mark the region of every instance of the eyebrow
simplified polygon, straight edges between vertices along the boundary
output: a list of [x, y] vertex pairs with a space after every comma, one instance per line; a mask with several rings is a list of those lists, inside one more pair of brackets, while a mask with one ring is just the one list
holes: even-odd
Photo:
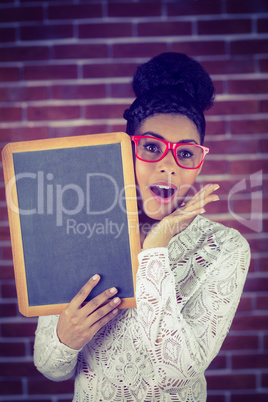
[[[147, 136], [152, 136], [166, 141], [166, 139], [162, 136], [154, 132], [149, 131], [147, 132], [146, 132], [140, 135], [146, 136], [149, 135]], [[182, 140], [176, 143], [194, 143], [198, 145], [198, 143], [193, 139], [186, 139]]]

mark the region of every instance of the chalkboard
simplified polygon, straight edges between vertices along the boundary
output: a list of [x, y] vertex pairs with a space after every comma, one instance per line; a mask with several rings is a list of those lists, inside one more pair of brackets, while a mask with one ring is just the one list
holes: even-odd
[[121, 308], [135, 307], [135, 281], [138, 264], [137, 256], [140, 250], [135, 181], [130, 137], [124, 133], [112, 133], [12, 143], [5, 146], [2, 159], [4, 172], [15, 276], [19, 310], [24, 316], [34, 316], [60, 313], [92, 275], [99, 272], [101, 279], [90, 295], [89, 300], [110, 287], [118, 287], [118, 296], [122, 298]]

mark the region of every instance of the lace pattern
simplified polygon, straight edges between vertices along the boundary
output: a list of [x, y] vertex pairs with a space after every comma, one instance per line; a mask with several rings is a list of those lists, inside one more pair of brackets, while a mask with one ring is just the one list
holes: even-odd
[[139, 256], [136, 292], [137, 309], [121, 310], [117, 316], [96, 334], [94, 338], [79, 353], [68, 348], [60, 343], [56, 334], [57, 317], [40, 317], [35, 342], [35, 363], [38, 369], [49, 378], [56, 380], [66, 379], [73, 375], [76, 370], [74, 401], [119, 401], [164, 402], [168, 401], [191, 402], [206, 402], [206, 385], [204, 371], [219, 351], [222, 343], [228, 332], [240, 299], [249, 265], [250, 255], [248, 244], [238, 232], [208, 220], [203, 217], [197, 217], [188, 228], [173, 238], [167, 248], [159, 248], [143, 251]]

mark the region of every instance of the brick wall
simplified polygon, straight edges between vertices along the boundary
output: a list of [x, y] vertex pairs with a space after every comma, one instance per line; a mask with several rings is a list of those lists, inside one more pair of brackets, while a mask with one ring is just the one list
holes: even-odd
[[[131, 103], [133, 95], [129, 81], [138, 64], [163, 51], [185, 52], [200, 61], [212, 76], [217, 90], [216, 105], [207, 114], [207, 145], [211, 150], [197, 186], [212, 181], [219, 182], [221, 201], [207, 207], [207, 215], [241, 231], [251, 245], [252, 261], [242, 300], [228, 336], [219, 355], [207, 370], [208, 390], [208, 402], [267, 402], [268, 388], [268, 296], [267, 206], [268, 184], [267, 157], [268, 147], [268, 3], [264, 0], [183, 0], [179, 1], [59, 0], [1, 0], [0, 7], [0, 149], [8, 142], [124, 130], [123, 110]], [[36, 319], [23, 317], [18, 313], [12, 263], [2, 170], [0, 164], [0, 315], [0, 401], [71, 401], [73, 382], [51, 383], [37, 373], [32, 362], [32, 351]], [[262, 212], [263, 224], [261, 228], [258, 212]]]

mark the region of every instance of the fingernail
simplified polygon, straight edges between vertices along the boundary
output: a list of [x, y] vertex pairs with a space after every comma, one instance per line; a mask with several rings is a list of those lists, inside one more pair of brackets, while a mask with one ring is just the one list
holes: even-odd
[[92, 280], [96, 281], [99, 277], [99, 275], [97, 274], [93, 276], [92, 279]]
[[219, 199], [219, 197], [218, 197], [214, 199], [212, 200], [214, 201], [218, 201]]
[[215, 191], [219, 189], [221, 187], [218, 185], [216, 185], [214, 189]]
[[116, 313], [117, 315], [118, 309], [114, 309], [112, 312], [115, 316]]
[[206, 212], [206, 211], [203, 207], [200, 211], [200, 214], [202, 214]]
[[118, 302], [120, 301], [119, 297], [117, 297], [113, 300], [114, 304], [120, 303]]
[[110, 289], [110, 293], [114, 293], [118, 290], [114, 287]]

